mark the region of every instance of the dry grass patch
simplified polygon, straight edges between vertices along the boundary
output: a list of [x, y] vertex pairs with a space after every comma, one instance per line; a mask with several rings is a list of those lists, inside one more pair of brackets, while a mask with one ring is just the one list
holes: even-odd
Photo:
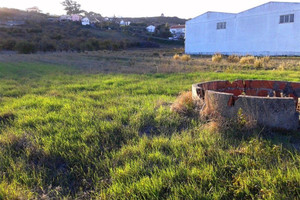
[[190, 91], [186, 92], [184, 92], [180, 94], [173, 104], [171, 106], [171, 110], [180, 114], [189, 115], [194, 112], [195, 104], [192, 98], [192, 92]]
[[230, 55], [229, 57], [228, 55], [227, 61], [231, 63], [238, 63], [240, 61], [240, 57], [237, 55]]
[[173, 56], [174, 61], [175, 60], [180, 60], [180, 55], [176, 54]]
[[181, 60], [184, 61], [188, 62], [191, 58], [191, 57], [192, 56], [188, 55], [185, 54], [181, 56]]
[[221, 62], [223, 57], [222, 54], [218, 53], [212, 56], [212, 62], [217, 62], [217, 63]]
[[255, 57], [253, 56], [245, 56], [241, 58], [239, 62], [239, 63], [243, 65], [246, 64], [254, 64], [255, 60]]

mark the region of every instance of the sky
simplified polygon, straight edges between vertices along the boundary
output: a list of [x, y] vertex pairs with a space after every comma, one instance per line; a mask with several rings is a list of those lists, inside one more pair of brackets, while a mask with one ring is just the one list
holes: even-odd
[[[83, 10], [99, 13], [103, 16], [108, 17], [116, 16], [119, 17], [143, 17], [160, 16], [162, 13], [166, 16], [175, 16], [188, 19], [193, 18], [208, 11], [215, 11], [237, 13], [268, 2], [271, 0], [206, 0], [167, 0], [146, 0], [148, 1], [140, 0], [77, 0]], [[44, 13], [56, 14], [57, 15], [66, 14], [61, 3], [64, 0], [0, 0], [0, 7], [16, 8], [23, 10], [30, 7], [37, 6]], [[291, 2], [283, 0], [280, 2]]]

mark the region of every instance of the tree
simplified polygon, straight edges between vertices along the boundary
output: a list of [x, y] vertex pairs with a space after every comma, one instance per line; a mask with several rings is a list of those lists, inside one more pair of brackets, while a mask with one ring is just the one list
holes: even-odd
[[159, 25], [156, 27], [154, 35], [158, 37], [167, 38], [172, 36], [172, 35], [170, 31], [170, 25], [169, 27], [168, 23]]
[[65, 8], [63, 9], [66, 10], [68, 15], [75, 14], [79, 14], [84, 12], [85, 11], [81, 10], [81, 5], [76, 2], [77, 1], [70, 0], [66, 0], [61, 3]]
[[85, 12], [85, 16], [89, 18], [90, 21], [95, 22], [102, 22], [103, 21], [103, 17], [101, 16], [102, 15], [94, 12]]

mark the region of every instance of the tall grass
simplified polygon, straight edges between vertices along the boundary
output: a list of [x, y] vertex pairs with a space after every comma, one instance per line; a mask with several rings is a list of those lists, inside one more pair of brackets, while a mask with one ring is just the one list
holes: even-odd
[[217, 62], [217, 63], [222, 61], [223, 56], [221, 55], [223, 54], [218, 53], [212, 56], [212, 62]]

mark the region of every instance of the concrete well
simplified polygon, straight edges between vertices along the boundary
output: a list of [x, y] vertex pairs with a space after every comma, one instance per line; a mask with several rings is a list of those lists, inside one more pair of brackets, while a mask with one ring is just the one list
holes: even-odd
[[233, 82], [225, 81], [216, 81], [193, 84], [192, 89], [193, 97], [194, 101], [204, 101], [204, 110], [217, 113], [226, 118], [236, 118], [239, 110], [242, 109], [243, 114], [248, 118], [256, 121], [260, 125], [278, 129], [291, 130], [297, 130], [299, 123], [299, 116], [300, 104], [298, 104], [298, 99], [300, 96], [300, 83], [293, 82], [275, 81], [253, 80], [237, 80]]

